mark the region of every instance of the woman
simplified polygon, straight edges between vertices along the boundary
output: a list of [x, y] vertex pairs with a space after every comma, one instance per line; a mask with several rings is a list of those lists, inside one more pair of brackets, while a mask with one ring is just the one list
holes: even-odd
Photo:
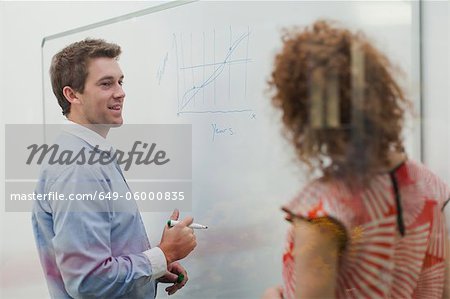
[[274, 105], [281, 109], [286, 135], [293, 144], [299, 159], [307, 165], [314, 179], [291, 201], [282, 207], [287, 219], [292, 223], [283, 260], [283, 272], [284, 286], [268, 289], [263, 298], [442, 298], [444, 291], [446, 266], [448, 259], [447, 235], [443, 210], [450, 197], [450, 189], [424, 166], [409, 159], [405, 153], [401, 134], [408, 102], [403, 92], [392, 76], [392, 67], [387, 58], [371, 45], [362, 34], [356, 34], [326, 21], [318, 21], [310, 27], [285, 33], [283, 37], [283, 48], [277, 56], [269, 85], [274, 92], [272, 99]]

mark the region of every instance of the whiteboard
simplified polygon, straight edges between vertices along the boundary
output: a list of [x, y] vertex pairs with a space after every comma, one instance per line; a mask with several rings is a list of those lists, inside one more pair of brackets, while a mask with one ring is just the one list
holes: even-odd
[[[279, 207], [293, 196], [307, 180], [296, 162], [291, 146], [281, 136], [280, 114], [271, 106], [266, 83], [270, 74], [275, 53], [281, 47], [280, 34], [282, 28], [309, 24], [319, 18], [334, 19], [351, 28], [363, 30], [406, 74], [403, 84], [414, 102], [419, 103], [419, 61], [418, 24], [414, 21], [418, 13], [418, 3], [404, 1], [264, 2], [175, 2], [79, 28], [44, 38], [42, 48], [44, 120], [47, 124], [60, 123], [64, 120], [51, 89], [48, 71], [52, 55], [70, 43], [88, 37], [101, 38], [121, 45], [123, 52], [119, 62], [125, 75], [125, 105], [123, 113], [125, 124], [192, 124], [192, 183], [193, 203], [191, 211], [182, 211], [182, 215], [193, 215], [196, 221], [209, 226], [208, 231], [197, 231], [198, 247], [184, 262], [191, 280], [179, 295], [184, 298], [258, 298], [267, 286], [281, 283], [281, 262], [286, 226]], [[169, 213], [145, 213], [143, 216], [151, 242], [156, 245]], [[406, 133], [408, 151], [412, 157], [420, 158], [420, 132], [415, 118]], [[166, 297], [160, 287], [159, 296]]]

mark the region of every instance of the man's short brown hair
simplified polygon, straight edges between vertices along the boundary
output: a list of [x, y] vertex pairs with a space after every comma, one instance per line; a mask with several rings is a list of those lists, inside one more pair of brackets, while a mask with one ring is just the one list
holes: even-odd
[[53, 57], [50, 69], [50, 74], [53, 92], [57, 98], [58, 102], [62, 109], [62, 114], [67, 115], [70, 111], [70, 102], [68, 102], [63, 93], [63, 88], [66, 86], [70, 86], [74, 91], [82, 93], [84, 90], [85, 82], [88, 75], [88, 67], [89, 59], [103, 57], [114, 58], [118, 58], [121, 53], [121, 48], [117, 44], [109, 43], [101, 39], [86, 39], [81, 41], [73, 43], [69, 45], [53, 56]]

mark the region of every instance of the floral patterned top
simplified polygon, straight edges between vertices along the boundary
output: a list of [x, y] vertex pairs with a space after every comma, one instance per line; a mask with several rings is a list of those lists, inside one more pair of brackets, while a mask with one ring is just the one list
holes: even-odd
[[[291, 201], [282, 208], [291, 214], [311, 221], [319, 217], [329, 217], [341, 224], [347, 236], [346, 246], [339, 258], [335, 298], [442, 298], [445, 276], [446, 230], [443, 210], [450, 197], [450, 190], [448, 186], [421, 164], [408, 160], [389, 173], [376, 176], [365, 189], [358, 193], [352, 192], [342, 183], [325, 183], [317, 179], [308, 185]], [[294, 298], [295, 281], [293, 225], [288, 233], [286, 250], [283, 259], [284, 298]]]

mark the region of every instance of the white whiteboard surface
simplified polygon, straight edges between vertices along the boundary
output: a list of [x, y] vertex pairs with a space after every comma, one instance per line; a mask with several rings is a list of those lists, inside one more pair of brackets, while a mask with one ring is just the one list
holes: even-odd
[[[307, 25], [320, 18], [337, 20], [348, 27], [361, 29], [407, 74], [406, 88], [414, 99], [419, 90], [408, 87], [418, 85], [418, 46], [416, 26], [412, 21], [417, 9], [414, 2], [361, 1], [309, 2], [194, 2], [132, 18], [118, 19], [112, 23], [45, 39], [43, 46], [43, 92], [46, 123], [60, 123], [64, 120], [51, 89], [48, 71], [51, 57], [69, 43], [89, 37], [100, 38], [120, 44], [123, 51], [119, 62], [125, 75], [126, 96], [123, 116], [126, 123], [157, 124], [192, 123], [193, 147], [193, 208], [181, 214], [194, 216], [195, 221], [209, 226], [209, 230], [197, 232], [198, 248], [184, 262], [191, 280], [178, 296], [184, 298], [258, 298], [266, 287], [281, 283], [281, 256], [287, 224], [278, 208], [298, 191], [306, 180], [295, 162], [291, 147], [281, 138], [279, 114], [271, 106], [269, 97], [265, 92], [275, 53], [281, 47], [280, 34], [282, 28], [294, 25]], [[147, 213], [143, 215], [151, 241], [156, 246], [169, 213]], [[407, 131], [407, 142], [410, 155], [418, 159], [420, 147], [417, 131]], [[159, 287], [159, 296], [164, 298], [163, 287]]]

